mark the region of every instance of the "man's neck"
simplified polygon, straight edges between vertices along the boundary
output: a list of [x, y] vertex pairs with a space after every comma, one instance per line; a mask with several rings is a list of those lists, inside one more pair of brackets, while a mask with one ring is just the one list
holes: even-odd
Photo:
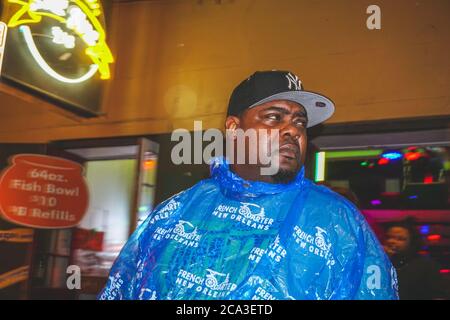
[[252, 181], [256, 181], [270, 183], [276, 183], [271, 175], [261, 175], [261, 167], [254, 165], [232, 164], [230, 166], [231, 171], [233, 172], [240, 177], [245, 180]]

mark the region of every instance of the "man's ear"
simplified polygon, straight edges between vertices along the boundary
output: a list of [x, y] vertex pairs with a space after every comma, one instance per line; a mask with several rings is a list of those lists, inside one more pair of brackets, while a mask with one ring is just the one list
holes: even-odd
[[240, 127], [240, 118], [236, 116], [228, 116], [225, 122], [225, 129], [230, 130], [234, 130]]

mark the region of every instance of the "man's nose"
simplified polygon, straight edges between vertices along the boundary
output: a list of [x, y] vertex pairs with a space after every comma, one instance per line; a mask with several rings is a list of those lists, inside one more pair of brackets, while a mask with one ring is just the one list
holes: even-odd
[[302, 133], [301, 129], [296, 126], [290, 121], [284, 125], [280, 131], [280, 133], [281, 137], [290, 136], [293, 138], [298, 139], [302, 134]]
[[392, 238], [388, 239], [387, 240], [387, 244], [391, 244], [391, 245], [396, 243], [396, 240]]

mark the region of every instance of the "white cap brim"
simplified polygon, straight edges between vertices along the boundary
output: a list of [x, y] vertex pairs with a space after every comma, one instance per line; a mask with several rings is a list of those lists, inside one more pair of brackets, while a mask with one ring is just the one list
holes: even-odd
[[302, 105], [305, 109], [307, 113], [307, 120], [308, 118], [307, 128], [314, 126], [323, 122], [330, 118], [333, 114], [335, 109], [334, 103], [329, 99], [321, 95], [311, 92], [301, 90], [297, 91], [290, 91], [278, 93], [263, 99], [255, 103], [247, 108], [251, 108], [264, 103], [276, 100], [286, 100], [298, 103]]

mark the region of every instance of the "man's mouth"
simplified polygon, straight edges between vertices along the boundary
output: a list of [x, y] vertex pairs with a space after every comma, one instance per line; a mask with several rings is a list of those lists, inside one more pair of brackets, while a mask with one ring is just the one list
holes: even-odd
[[291, 160], [294, 159], [298, 159], [300, 154], [300, 151], [298, 145], [293, 143], [285, 143], [287, 144], [283, 144], [279, 149], [279, 155]]
[[397, 246], [392, 244], [391, 244], [386, 245], [390, 248], [389, 249], [393, 251], [393, 252], [397, 252], [398, 250]]

